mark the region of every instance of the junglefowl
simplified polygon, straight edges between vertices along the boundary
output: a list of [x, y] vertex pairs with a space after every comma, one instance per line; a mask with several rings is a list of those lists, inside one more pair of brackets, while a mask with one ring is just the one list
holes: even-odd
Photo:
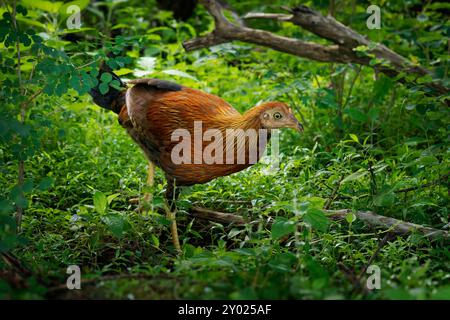
[[[167, 214], [171, 224], [172, 239], [176, 250], [180, 250], [175, 217], [175, 201], [178, 195], [177, 187], [205, 183], [215, 178], [228, 175], [242, 170], [257, 162], [263, 153], [272, 129], [283, 128], [293, 128], [299, 131], [304, 131], [302, 126], [285, 103], [279, 102], [269, 102], [253, 107], [242, 115], [224, 100], [214, 95], [166, 81], [155, 79], [140, 79], [128, 81], [128, 89], [111, 70], [103, 66], [100, 73], [108, 72], [124, 86], [123, 90], [111, 89], [103, 96], [96, 87], [90, 93], [95, 103], [118, 114], [119, 123], [124, 127], [135, 142], [140, 146], [149, 162], [148, 177], [147, 183], [152, 185], [155, 165], [164, 171], [167, 181], [165, 197], [168, 203]], [[230, 131], [235, 135], [230, 141], [228, 134]], [[184, 142], [184, 148], [180, 147], [184, 139], [195, 137]], [[267, 135], [263, 136], [266, 129]]]

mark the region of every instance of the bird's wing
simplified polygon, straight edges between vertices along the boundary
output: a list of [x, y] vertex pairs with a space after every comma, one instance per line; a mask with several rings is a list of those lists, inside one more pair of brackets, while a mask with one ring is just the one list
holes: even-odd
[[[135, 85], [126, 91], [126, 102], [127, 112], [133, 125], [133, 134], [151, 160], [160, 165], [168, 176], [177, 177], [181, 182], [184, 173], [180, 174], [178, 170], [187, 170], [171, 163], [171, 151], [179, 142], [179, 138], [173, 140], [173, 135], [182, 130], [189, 132], [193, 140], [196, 133], [195, 125], [201, 120], [202, 131], [219, 128], [219, 120], [242, 116], [234, 108], [221, 98], [205, 92], [185, 87], [166, 81], [151, 79], [138, 79], [129, 83]], [[194, 152], [201, 152], [201, 148], [192, 148], [193, 158], [197, 157]]]

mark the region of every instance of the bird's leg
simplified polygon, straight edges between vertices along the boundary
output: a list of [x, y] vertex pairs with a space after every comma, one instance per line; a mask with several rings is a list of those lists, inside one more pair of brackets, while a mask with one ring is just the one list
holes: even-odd
[[[148, 164], [147, 186], [148, 188], [153, 187], [154, 183], [154, 177], [155, 167], [153, 163], [154, 162], [149, 161]], [[149, 203], [151, 202], [153, 197], [153, 193], [147, 190], [144, 194], [143, 200], [144, 198], [144, 203]]]
[[[142, 202], [139, 198], [133, 198], [128, 201], [131, 203], [138, 203], [138, 207], [134, 210], [137, 212], [144, 213], [149, 206], [149, 204], [152, 200], [153, 196], [152, 192], [151, 192], [147, 190], [144, 194]], [[149, 188], [153, 187], [154, 183], [154, 175], [155, 167], [153, 163], [154, 162], [149, 161], [148, 163], [147, 180], [146, 184], [147, 188]]]
[[179, 252], [181, 252], [181, 247], [179, 241], [176, 220], [176, 200], [180, 192], [177, 190], [173, 180], [167, 178], [168, 184], [166, 194], [167, 205], [166, 206], [166, 215], [168, 219], [171, 223], [170, 227], [172, 235], [172, 239], [175, 249]]

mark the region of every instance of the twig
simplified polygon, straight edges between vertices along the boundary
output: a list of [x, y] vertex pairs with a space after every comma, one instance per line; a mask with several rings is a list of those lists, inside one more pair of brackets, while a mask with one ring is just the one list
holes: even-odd
[[368, 289], [364, 286], [363, 286], [358, 278], [355, 274], [355, 272], [343, 264], [344, 263], [339, 262], [337, 265], [339, 268], [347, 278], [352, 284], [354, 289], [352, 290], [354, 291], [361, 290], [364, 295], [368, 294]]
[[387, 242], [391, 236], [391, 234], [390, 233], [386, 233], [386, 234], [383, 238], [379, 243], [377, 248], [361, 271], [358, 276], [358, 280], [360, 280], [366, 271], [369, 266], [372, 265], [373, 262], [378, 255], [381, 250]]
[[370, 174], [371, 180], [371, 189], [372, 195], [375, 195], [377, 192], [377, 186], [375, 173], [374, 173], [372, 165], [372, 161], [370, 160], [369, 159], [368, 166], [368, 170]]
[[331, 205], [331, 204], [335, 198], [337, 193], [344, 178], [344, 175], [342, 175], [336, 184], [330, 196], [327, 200], [323, 208], [327, 210]]
[[77, 67], [74, 69], [78, 70], [82, 69], [95, 63], [101, 60], [99, 57], [98, 59], [96, 59], [83, 65]]
[[406, 188], [397, 190], [396, 189], [395, 193], [400, 193], [413, 191], [428, 187], [437, 185], [438, 184], [442, 181], [445, 180], [447, 180], [450, 175], [450, 173], [448, 173], [435, 180], [425, 184], [413, 187]]

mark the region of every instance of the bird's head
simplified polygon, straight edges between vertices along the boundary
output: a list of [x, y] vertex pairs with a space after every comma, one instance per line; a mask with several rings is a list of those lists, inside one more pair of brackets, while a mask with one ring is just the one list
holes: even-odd
[[260, 104], [261, 110], [260, 118], [262, 127], [268, 129], [291, 128], [303, 133], [303, 126], [297, 119], [292, 112], [291, 108], [286, 104], [282, 102], [269, 102], [261, 105]]

